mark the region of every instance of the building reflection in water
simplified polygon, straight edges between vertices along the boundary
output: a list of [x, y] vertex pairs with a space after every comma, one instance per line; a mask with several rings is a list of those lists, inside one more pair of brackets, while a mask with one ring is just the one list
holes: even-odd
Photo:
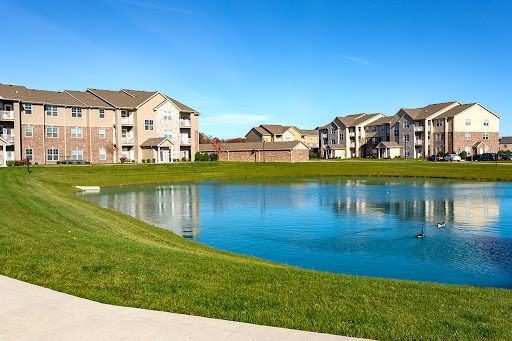
[[199, 190], [196, 185], [184, 184], [176, 185], [146, 186], [131, 186], [126, 188], [126, 191], [119, 192], [119, 188], [109, 194], [109, 189], [102, 189], [101, 194], [95, 195], [96, 194], [85, 195], [87, 199], [105, 207], [117, 210], [143, 221], [159, 227], [167, 229], [181, 236], [188, 238], [198, 238], [200, 235], [200, 211]]

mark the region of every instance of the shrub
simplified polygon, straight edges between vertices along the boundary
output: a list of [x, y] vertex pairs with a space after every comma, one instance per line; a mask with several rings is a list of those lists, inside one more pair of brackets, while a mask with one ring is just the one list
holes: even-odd
[[467, 157], [467, 153], [466, 151], [462, 151], [460, 154], [461, 159], [466, 159]]
[[205, 151], [203, 155], [202, 156], [202, 161], [208, 161], [210, 160], [210, 156], [209, 156], [208, 152]]
[[146, 163], [148, 163], [149, 164], [151, 160], [148, 158], [146, 159]]
[[189, 160], [185, 157], [184, 157], [180, 160], [183, 162], [185, 162]]
[[144, 159], [142, 159], [142, 163], [145, 163], [147, 161]]
[[317, 158], [317, 153], [310, 153], [309, 158]]
[[11, 161], [13, 160], [9, 161], [6, 161], [6, 165], [9, 166], [13, 166], [15, 163], [15, 161]]
[[121, 157], [120, 160], [121, 163], [125, 163], [127, 160], [127, 158], [125, 157]]
[[152, 163], [155, 163], [156, 161], [156, 159], [154, 157], [152, 160]]
[[195, 161], [201, 161], [202, 159], [202, 155], [200, 151], [197, 151], [195, 154]]
[[211, 161], [218, 161], [219, 157], [220, 156], [216, 153], [212, 153], [214, 154], [211, 154]]

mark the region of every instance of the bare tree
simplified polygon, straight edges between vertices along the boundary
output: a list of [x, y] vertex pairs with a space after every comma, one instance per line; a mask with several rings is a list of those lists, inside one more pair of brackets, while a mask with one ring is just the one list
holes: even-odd
[[211, 143], [215, 152], [215, 153], [219, 154], [219, 155], [227, 150], [228, 146], [228, 144], [222, 141], [215, 137], [211, 139]]

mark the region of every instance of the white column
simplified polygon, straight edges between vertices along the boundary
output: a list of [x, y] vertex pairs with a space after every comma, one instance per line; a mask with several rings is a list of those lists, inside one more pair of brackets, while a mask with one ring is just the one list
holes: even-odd
[[157, 163], [161, 163], [161, 157], [160, 150], [160, 146], [158, 146], [157, 159]]
[[175, 162], [174, 161], [174, 155], [173, 157], [174, 151], [172, 146], [170, 147], [169, 148], [169, 158], [171, 163]]
[[6, 146], [2, 146], [3, 156], [3, 167], [6, 167]]
[[429, 134], [428, 130], [430, 126], [427, 120], [424, 120], [424, 157], [428, 157], [428, 138]]

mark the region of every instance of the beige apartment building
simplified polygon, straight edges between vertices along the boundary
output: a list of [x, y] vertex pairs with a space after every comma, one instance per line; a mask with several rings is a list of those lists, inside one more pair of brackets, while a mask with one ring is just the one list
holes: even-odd
[[151, 92], [125, 89], [118, 91], [91, 89], [82, 92], [67, 90], [62, 92], [28, 89], [23, 86], [0, 84], [0, 145], [5, 144], [4, 148], [5, 152], [0, 153], [0, 165], [8, 160], [28, 159], [41, 164], [50, 164], [59, 161], [86, 161], [94, 163], [106, 163], [119, 162], [123, 157], [128, 161], [140, 162], [144, 159], [154, 159], [159, 163], [165, 163], [180, 159], [192, 159], [199, 146], [198, 119], [200, 113], [158, 91]]
[[433, 104], [420, 108], [411, 109], [401, 108], [393, 117], [388, 117], [381, 114], [363, 114], [338, 117], [329, 124], [319, 128], [321, 148], [324, 157], [331, 158], [369, 157], [374, 156], [381, 158], [398, 157], [406, 157], [419, 158], [442, 152], [455, 152], [459, 154], [464, 151], [469, 155], [487, 152], [497, 152], [499, 148], [499, 123], [500, 117], [479, 103], [465, 104], [456, 101], [444, 103]]
[[246, 142], [279, 142], [300, 141], [307, 145], [310, 149], [315, 150], [319, 148], [318, 131], [316, 130], [312, 130], [300, 129], [294, 126], [270, 125], [261, 125], [258, 127], [254, 127], [245, 135]]

